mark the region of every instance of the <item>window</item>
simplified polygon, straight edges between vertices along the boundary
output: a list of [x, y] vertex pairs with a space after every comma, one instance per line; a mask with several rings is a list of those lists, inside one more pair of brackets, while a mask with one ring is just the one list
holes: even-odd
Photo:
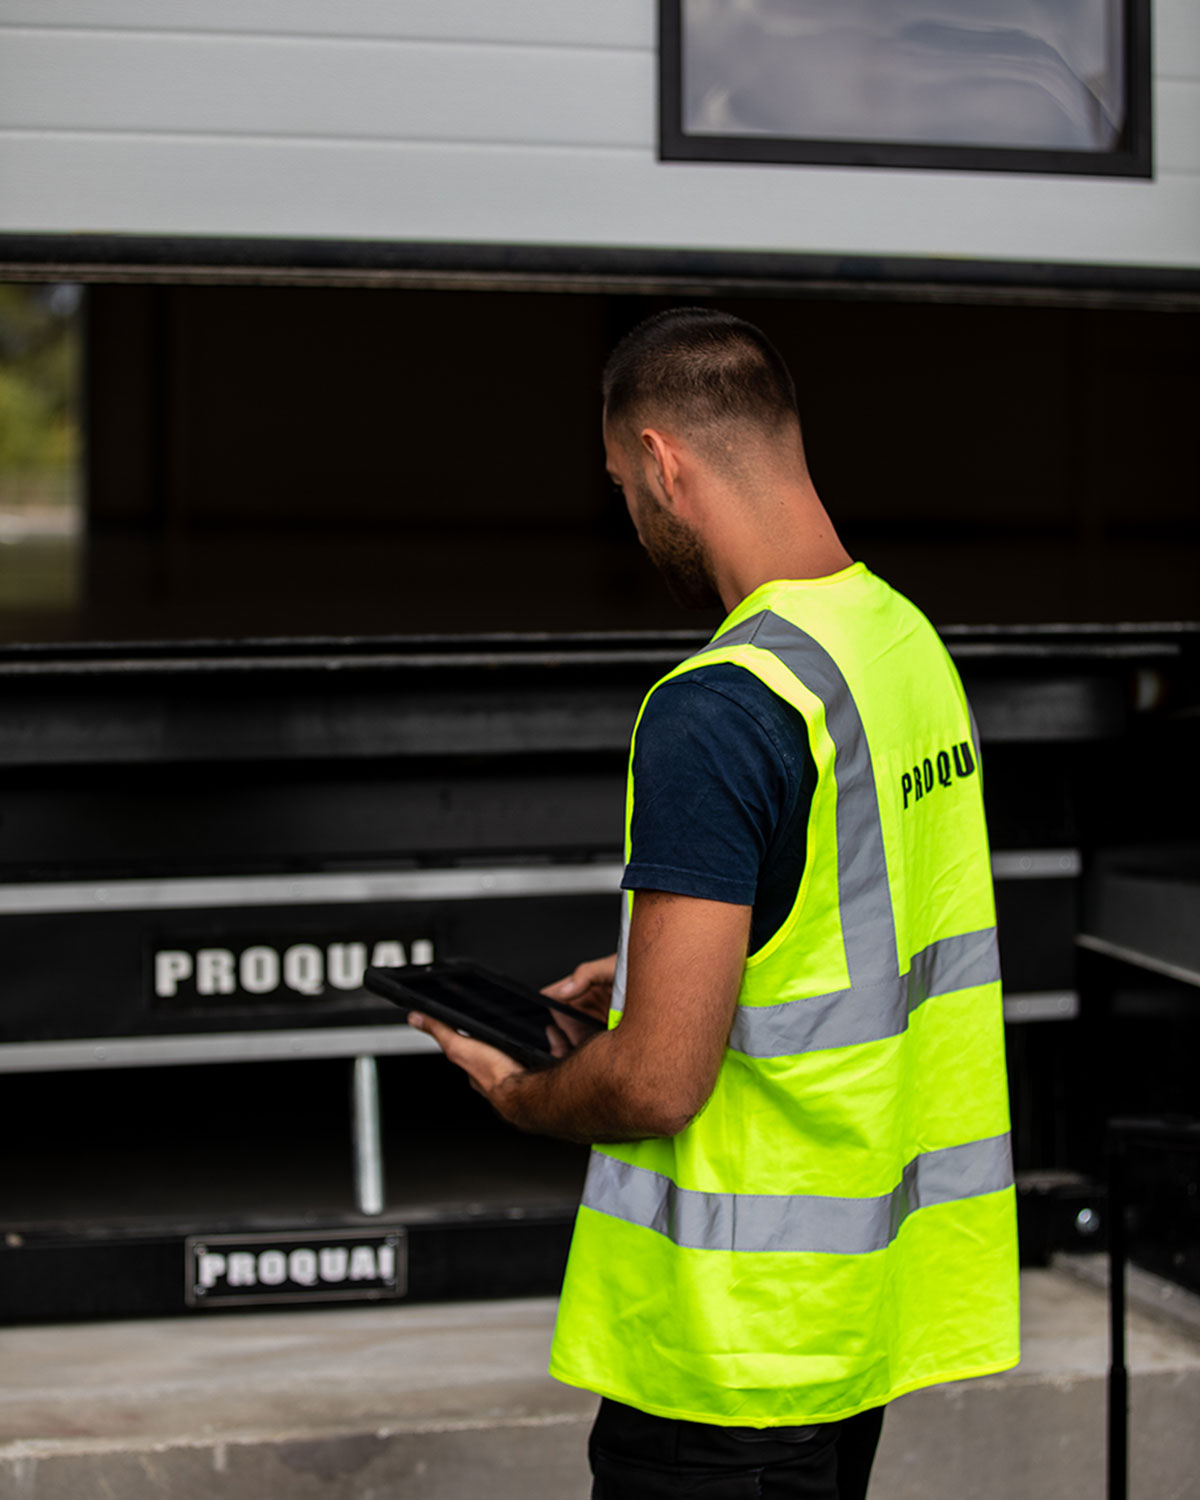
[[1149, 0], [975, 0], [967, 7], [958, 0], [737, 0], [661, 0], [660, 77], [661, 155], [664, 160], [739, 161], [1151, 176]]
[[67, 615], [80, 604], [81, 579], [82, 503], [79, 389], [81, 288], [67, 283], [36, 285], [0, 283], [0, 638], [23, 638], [33, 615], [43, 622], [48, 614]]

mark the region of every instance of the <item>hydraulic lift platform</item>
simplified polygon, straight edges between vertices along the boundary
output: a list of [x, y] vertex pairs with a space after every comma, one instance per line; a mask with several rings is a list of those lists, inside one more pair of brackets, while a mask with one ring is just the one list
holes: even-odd
[[[611, 948], [616, 925], [626, 747], [641, 695], [700, 640], [699, 636], [588, 636], [12, 647], [0, 650], [0, 928], [5, 956], [0, 1048], [7, 1161], [0, 1219], [0, 1318], [11, 1321], [217, 1312], [226, 1309], [553, 1294], [560, 1279], [586, 1157], [582, 1149], [523, 1136], [502, 1124], [388, 1004], [361, 990], [365, 962], [470, 955], [538, 985]], [[1098, 942], [1120, 939], [1124, 958], [1077, 947], [1086, 882], [1135, 839], [1173, 870], [1191, 837], [1168, 793], [1194, 762], [1197, 630], [1168, 627], [947, 629], [979, 722], [994, 852], [1025, 1260], [1104, 1244], [1103, 1129], [1106, 1114], [1146, 1107], [1122, 1093], [1112, 1028], [1121, 1026], [1123, 1057], [1160, 1056], [1153, 1109], [1185, 1108], [1184, 1046], [1161, 1048], [1162, 1028], [1195, 1036], [1194, 987], [1184, 975], [1143, 972], [1130, 989], [1128, 933], [1101, 910]], [[1139, 788], [1136, 807], [1112, 788]]]

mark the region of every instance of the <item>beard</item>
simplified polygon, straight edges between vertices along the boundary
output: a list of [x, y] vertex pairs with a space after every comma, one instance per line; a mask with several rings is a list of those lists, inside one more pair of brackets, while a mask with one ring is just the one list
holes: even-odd
[[682, 608], [707, 610], [721, 607], [722, 602], [716, 585], [708, 552], [693, 530], [658, 502], [647, 488], [639, 491], [638, 521], [643, 545], [650, 559], [662, 576], [673, 598]]

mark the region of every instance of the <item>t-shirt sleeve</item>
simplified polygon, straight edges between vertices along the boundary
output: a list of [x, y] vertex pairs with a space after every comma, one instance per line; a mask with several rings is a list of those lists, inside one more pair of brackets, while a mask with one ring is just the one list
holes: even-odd
[[751, 906], [755, 903], [763, 860], [786, 811], [791, 793], [789, 768], [764, 723], [717, 687], [686, 676], [664, 683], [652, 695], [643, 712], [635, 740], [631, 850], [622, 883], [625, 889], [651, 889]]

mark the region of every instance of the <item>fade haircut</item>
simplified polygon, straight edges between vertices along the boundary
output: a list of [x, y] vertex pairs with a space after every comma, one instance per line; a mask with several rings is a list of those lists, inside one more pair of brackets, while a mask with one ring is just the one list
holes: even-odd
[[602, 387], [606, 422], [627, 438], [631, 428], [658, 423], [679, 427], [692, 441], [707, 447], [732, 425], [749, 425], [774, 436], [785, 426], [800, 425], [793, 379], [777, 350], [755, 325], [727, 313], [694, 307], [662, 311], [636, 326], [614, 349], [603, 372]]

